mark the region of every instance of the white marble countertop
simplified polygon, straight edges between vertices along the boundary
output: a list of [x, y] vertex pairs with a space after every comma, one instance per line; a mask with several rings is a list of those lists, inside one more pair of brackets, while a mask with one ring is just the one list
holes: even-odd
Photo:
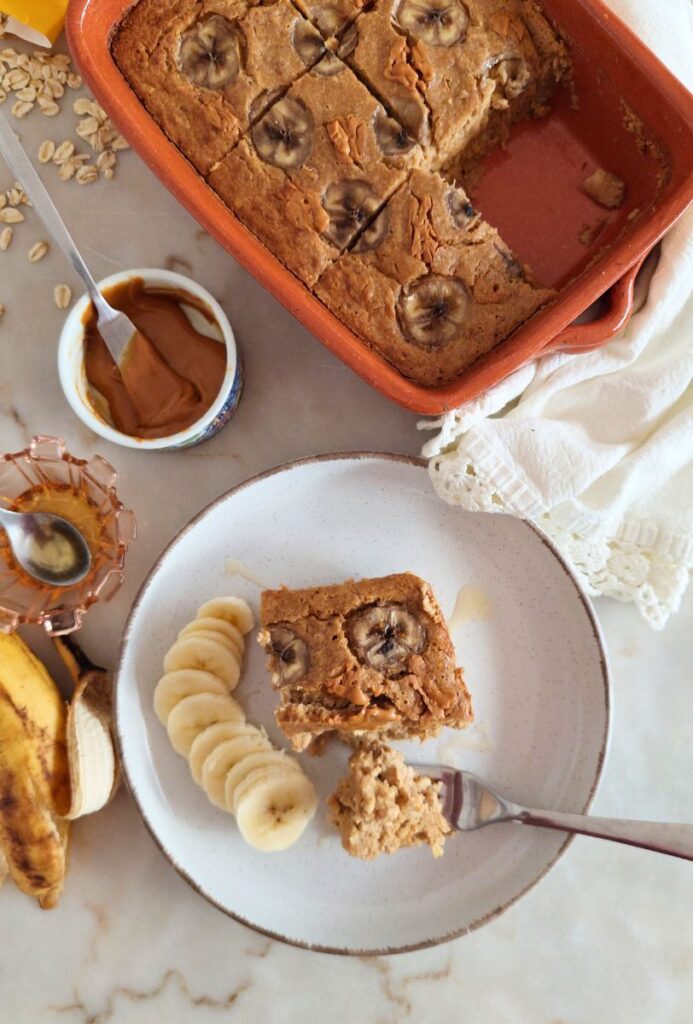
[[[690, 1024], [693, 1001], [693, 870], [688, 863], [580, 838], [541, 885], [498, 919], [472, 935], [436, 949], [389, 958], [355, 959], [312, 954], [267, 940], [227, 918], [195, 894], [160, 855], [124, 789], [107, 810], [74, 826], [70, 870], [60, 908], [45, 913], [8, 883], [0, 893], [0, 1024], [205, 1024], [222, 1020], [282, 1024], [299, 1020], [379, 1024], [465, 1020], [480, 1024], [631, 1024], [642, 1021]], [[135, 266], [170, 266], [190, 273], [219, 297], [235, 328], [247, 374], [245, 393], [236, 416], [218, 438], [178, 455], [139, 453], [111, 446], [91, 433], [72, 415], [58, 385], [55, 364], [56, 339], [64, 316], [53, 304], [52, 287], [63, 280], [79, 290], [58, 252], [32, 266], [25, 253], [44, 232], [31, 213], [0, 260], [0, 300], [8, 309], [0, 324], [0, 451], [20, 449], [35, 432], [59, 434], [77, 455], [104, 454], [121, 473], [120, 497], [138, 513], [139, 537], [127, 560], [127, 584], [111, 604], [93, 609], [79, 638], [93, 658], [112, 667], [130, 602], [158, 552], [185, 522], [210, 500], [244, 478], [277, 463], [320, 451], [368, 449], [417, 453], [421, 442], [414, 417], [378, 396], [314, 341], [302, 327], [198, 228], [133, 154], [123, 154], [115, 181], [86, 186], [58, 182], [55, 167], [41, 169], [96, 276]], [[690, 594], [683, 610], [663, 634], [651, 633], [631, 608], [603, 600], [597, 604], [613, 667], [614, 725], [611, 750], [594, 811], [604, 815], [693, 820], [690, 781], [693, 771], [693, 722], [690, 687], [692, 600]], [[17, 127], [33, 155], [43, 138], [62, 139], [75, 122], [67, 103], [52, 122], [35, 113]], [[48, 641], [34, 631], [29, 639], [57, 670]], [[0, 187], [12, 183], [0, 169]]]

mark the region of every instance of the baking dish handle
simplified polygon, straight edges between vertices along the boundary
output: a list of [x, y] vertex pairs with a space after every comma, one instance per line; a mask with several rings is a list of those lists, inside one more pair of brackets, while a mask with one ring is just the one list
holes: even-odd
[[649, 254], [645, 253], [609, 290], [605, 296], [608, 302], [607, 308], [596, 320], [582, 324], [570, 324], [546, 345], [541, 354], [558, 351], [573, 353], [581, 353], [597, 349], [611, 340], [626, 327], [635, 311], [635, 283], [641, 269]]

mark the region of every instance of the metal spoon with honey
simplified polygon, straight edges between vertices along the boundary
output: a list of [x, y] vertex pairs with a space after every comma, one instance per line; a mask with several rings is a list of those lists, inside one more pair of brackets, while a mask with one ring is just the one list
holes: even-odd
[[15, 559], [26, 573], [41, 583], [58, 587], [69, 587], [83, 580], [91, 568], [92, 558], [90, 550], [81, 532], [69, 521], [57, 515], [42, 512], [34, 513], [16, 512], [0, 507], [0, 528], [4, 529]]

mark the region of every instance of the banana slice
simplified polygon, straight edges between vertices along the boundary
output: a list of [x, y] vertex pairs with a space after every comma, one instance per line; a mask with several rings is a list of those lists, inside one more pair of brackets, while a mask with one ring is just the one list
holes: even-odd
[[194, 740], [188, 756], [191, 773], [196, 783], [202, 787], [202, 771], [204, 762], [211, 752], [220, 744], [228, 740], [235, 739], [243, 736], [254, 735], [257, 731], [256, 727], [245, 722], [226, 721], [213, 724], [202, 731]]
[[219, 631], [212, 630], [198, 629], [198, 630], [189, 632], [186, 637], [180, 638], [184, 640], [199, 637], [210, 639], [217, 643], [219, 643], [225, 648], [230, 651], [236, 661], [240, 664], [242, 662], [243, 652], [239, 653], [235, 643]]
[[225, 789], [225, 783], [227, 775], [233, 768], [253, 754], [270, 751], [272, 746], [269, 741], [257, 728], [254, 733], [225, 741], [216, 746], [208, 756], [204, 762], [202, 770], [202, 785], [210, 801], [221, 809], [226, 810]]
[[177, 704], [186, 697], [201, 693], [213, 693], [227, 695], [228, 687], [219, 677], [207, 671], [192, 669], [179, 669], [168, 673], [160, 678], [154, 691], [154, 709], [160, 722], [165, 726], [170, 713]]
[[207, 616], [193, 620], [179, 632], [178, 637], [180, 639], [199, 632], [207, 633], [211, 631], [225, 637], [234, 647], [239, 659], [242, 660], [245, 647], [245, 642], [241, 633], [237, 626], [220, 618]]
[[227, 646], [217, 640], [192, 635], [174, 643], [166, 655], [164, 661], [164, 669], [166, 673], [182, 669], [205, 670], [217, 676], [225, 682], [230, 690], [235, 689], [240, 677], [240, 665], [238, 659]]
[[238, 628], [242, 634], [247, 634], [253, 630], [255, 623], [251, 609], [243, 599], [235, 596], [222, 596], [206, 602], [198, 610], [196, 618], [200, 619], [206, 617], [218, 618], [230, 623]]
[[268, 852], [286, 849], [298, 840], [317, 809], [317, 794], [312, 784], [301, 771], [285, 773], [273, 772], [268, 775], [260, 768], [248, 776], [239, 798], [236, 813], [237, 824], [244, 839], [257, 849]]
[[233, 814], [236, 810], [236, 791], [245, 778], [254, 770], [261, 769], [267, 772], [277, 772], [287, 775], [296, 772], [303, 773], [297, 762], [282, 751], [271, 749], [266, 751], [250, 754], [237, 764], [227, 773], [225, 783], [225, 800], [226, 808]]
[[229, 694], [200, 693], [186, 697], [177, 704], [169, 714], [166, 726], [170, 741], [175, 750], [180, 754], [187, 757], [196, 736], [209, 726], [218, 722], [228, 721], [243, 722], [245, 717], [240, 705]]

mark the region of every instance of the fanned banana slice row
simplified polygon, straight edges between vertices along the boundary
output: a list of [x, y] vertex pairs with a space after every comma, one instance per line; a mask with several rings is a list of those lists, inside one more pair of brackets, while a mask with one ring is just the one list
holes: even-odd
[[202, 604], [195, 619], [182, 628], [164, 660], [164, 673], [154, 691], [154, 709], [177, 753], [187, 757], [193, 780], [202, 787], [211, 803], [230, 813], [242, 813], [241, 833], [248, 842], [262, 850], [283, 850], [298, 839], [315, 812], [318, 800], [314, 789], [296, 760], [273, 748], [265, 732], [246, 722], [243, 710], [229, 693], [239, 682], [245, 645], [244, 636], [254, 628], [254, 617], [246, 602], [235, 596], [221, 596]]

